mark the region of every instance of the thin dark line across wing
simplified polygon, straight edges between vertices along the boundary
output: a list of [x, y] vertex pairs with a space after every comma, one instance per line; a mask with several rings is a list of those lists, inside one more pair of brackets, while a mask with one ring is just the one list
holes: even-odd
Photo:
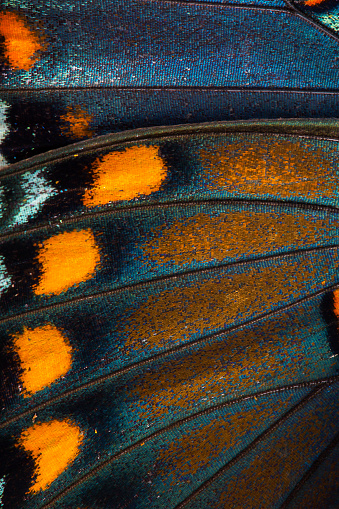
[[[96, 85], [76, 86], [57, 86], [34, 88], [21, 87], [21, 88], [0, 87], [0, 93], [16, 95], [22, 93], [30, 92], [31, 95], [43, 92], [56, 92], [64, 91], [76, 93], [80, 91], [103, 90], [134, 91], [144, 91], [148, 92], [159, 91], [177, 92], [182, 90], [197, 91], [233, 92], [282, 93], [290, 93], [335, 95], [339, 95], [339, 89], [327, 88], [280, 87], [257, 87], [245, 86], [241, 87], [226, 85], [214, 86], [216, 85], [179, 85], [175, 86], [171, 85], [140, 85], [133, 86], [109, 85]], [[285, 9], [285, 12], [293, 14], [290, 10]]]
[[315, 19], [314, 18], [309, 16], [295, 5], [295, 3], [288, 0], [284, 0], [291, 13], [305, 20], [315, 28], [321, 31], [332, 38], [338, 42], [339, 42], [339, 37], [337, 33], [329, 27], [326, 26], [319, 22]]
[[324, 385], [314, 389], [308, 394], [298, 403], [289, 410], [254, 440], [247, 447], [221, 468], [211, 477], [204, 482], [187, 497], [173, 509], [182, 509], [197, 496], [217, 480], [226, 470], [230, 468], [252, 450], [289, 418], [301, 409], [306, 404], [320, 393], [324, 387], [330, 384], [322, 384]]
[[[274, 199], [269, 200], [242, 198], [208, 198], [202, 199], [193, 197], [190, 199], [168, 200], [168, 201], [143, 204], [143, 203], [128, 204], [115, 207], [110, 207], [100, 210], [95, 210], [70, 216], [64, 215], [62, 221], [63, 225], [71, 225], [90, 218], [99, 218], [113, 215], [136, 210], [149, 211], [160, 209], [176, 208], [179, 204], [182, 207], [196, 205], [202, 205], [207, 204], [211, 205], [230, 204], [238, 204], [251, 206], [256, 205], [263, 206], [284, 207], [284, 211], [289, 208], [293, 210], [297, 209], [301, 209], [305, 211], [324, 212], [339, 214], [339, 208], [332, 205], [328, 205], [298, 201]], [[18, 228], [14, 231], [8, 231], [0, 234], [0, 243], [17, 238], [23, 235], [28, 235], [39, 232], [47, 231], [57, 226], [60, 226], [60, 219], [32, 227], [23, 225], [22, 228]], [[82, 191], [78, 187], [77, 191]]]
[[[172, 429], [196, 418], [201, 415], [205, 415], [214, 411], [219, 408], [223, 408], [233, 403], [228, 402], [223, 404], [207, 409], [185, 418], [177, 421], [139, 440], [135, 443], [107, 459], [103, 461], [96, 467], [92, 469], [86, 474], [70, 485], [61, 491], [48, 502], [41, 505], [39, 509], [52, 509], [56, 503], [75, 488], [79, 486], [91, 478], [107, 466], [126, 454], [131, 452], [143, 444]], [[212, 482], [228, 468], [240, 459], [252, 449], [270, 433], [274, 430], [289, 417], [298, 411], [313, 398], [325, 388], [330, 383], [326, 381], [321, 383], [292, 408], [288, 411], [255, 439], [255, 440], [221, 469], [196, 490], [191, 495], [178, 505], [175, 509], [180, 509], [186, 505], [193, 497], [199, 493]], [[260, 394], [261, 396], [269, 392], [265, 392]]]
[[0, 423], [0, 430], [13, 423], [31, 414], [44, 409], [51, 405], [85, 390], [97, 387], [118, 377], [130, 373], [139, 368], [147, 366], [153, 363], [164, 359], [170, 355], [177, 352], [183, 353], [194, 346], [202, 344], [206, 341], [210, 341], [222, 337], [226, 332], [230, 333], [241, 329], [247, 326], [255, 324], [268, 317], [273, 317], [278, 316], [282, 313], [300, 304], [311, 300], [315, 297], [337, 288], [337, 284], [318, 291], [313, 294], [297, 300], [290, 304], [283, 306], [276, 310], [270, 311], [234, 326], [222, 330], [217, 333], [208, 334], [181, 345], [177, 345], [147, 358], [107, 374], [93, 379], [72, 389], [66, 391], [26, 410], [14, 416], [7, 419], [2, 423]]
[[339, 444], [339, 431], [330, 443], [322, 452], [310, 466], [304, 475], [296, 485], [290, 493], [286, 499], [280, 507], [280, 509], [288, 509], [289, 504], [290, 504], [303, 486], [313, 474], [321, 465], [331, 453], [335, 447]]
[[[148, 287], [158, 282], [165, 281], [177, 280], [182, 277], [198, 274], [204, 275], [205, 274], [212, 275], [227, 267], [238, 267], [269, 260], [281, 260], [292, 257], [299, 254], [305, 254], [317, 252], [330, 252], [339, 248], [339, 244], [335, 245], [316, 246], [311, 248], [301, 249], [297, 249], [281, 254], [268, 254], [263, 256], [250, 258], [244, 260], [225, 263], [211, 267], [204, 267], [181, 272], [177, 270], [173, 273], [152, 278], [145, 281], [141, 281], [121, 286], [117, 288], [91, 293], [87, 295], [66, 299], [60, 302], [32, 307], [21, 312], [6, 316], [0, 319], [0, 325], [16, 319], [37, 314], [35, 313], [47, 310], [60, 309], [69, 305], [81, 303], [131, 290], [138, 288]], [[319, 291], [321, 293], [338, 287], [339, 281], [338, 282], [320, 290]], [[310, 296], [317, 295], [317, 291]]]
[[160, 4], [165, 3], [180, 5], [194, 5], [199, 7], [201, 6], [205, 8], [208, 7], [213, 8], [214, 6], [218, 8], [223, 7], [228, 8], [232, 8], [236, 10], [257, 10], [262, 11], [285, 12], [294, 14], [294, 10], [289, 7], [268, 5], [260, 5], [249, 2], [246, 4], [237, 4], [230, 2], [219, 0], [211, 0], [213, 1], [205, 0], [158, 0], [156, 3]]
[[251, 121], [246, 120], [238, 121], [222, 121], [180, 125], [142, 128], [95, 137], [43, 153], [10, 165], [2, 170], [0, 176], [0, 182], [9, 176], [13, 177], [21, 174], [26, 171], [38, 169], [49, 163], [55, 164], [61, 162], [71, 160], [71, 157], [92, 153], [94, 150], [97, 155], [98, 150], [113, 149], [127, 143], [174, 138], [178, 136], [232, 134], [242, 134], [262, 136], [268, 135], [285, 136], [305, 136], [310, 139], [339, 141], [338, 119], [310, 119], [286, 119], [282, 122], [278, 119]]

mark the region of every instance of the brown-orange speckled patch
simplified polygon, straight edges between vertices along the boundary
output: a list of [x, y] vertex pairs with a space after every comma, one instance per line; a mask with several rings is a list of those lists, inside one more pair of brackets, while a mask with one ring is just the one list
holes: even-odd
[[76, 139], [80, 139], [87, 138], [93, 136], [93, 132], [89, 126], [92, 120], [92, 116], [84, 109], [79, 106], [69, 107], [67, 113], [60, 117], [63, 124], [61, 128], [65, 135]]
[[293, 474], [299, 469], [301, 465], [309, 464], [311, 458], [315, 456], [314, 446], [316, 442], [318, 452], [327, 445], [328, 438], [333, 432], [337, 425], [327, 414], [326, 409], [326, 397], [324, 402], [320, 398], [317, 405], [309, 405], [307, 418], [292, 422], [283, 434], [276, 436], [275, 440], [269, 444], [267, 449], [254, 457], [248, 466], [242, 469], [238, 474], [225, 484], [225, 490], [220, 499], [219, 508], [234, 507], [245, 509], [257, 509], [265, 507], [273, 507], [280, 497], [285, 497], [295, 485], [297, 480]]
[[69, 420], [53, 420], [52, 422], [37, 424], [29, 428], [22, 433], [19, 440], [18, 445], [31, 453], [35, 461], [37, 478], [34, 483], [30, 488], [30, 492], [36, 493], [40, 490], [44, 490], [72, 463], [78, 454], [83, 440], [83, 434], [78, 426]]
[[235, 212], [221, 213], [214, 217], [202, 212], [188, 219], [175, 221], [170, 228], [158, 227], [152, 233], [154, 238], [142, 246], [143, 252], [152, 263], [164, 263], [173, 261], [177, 264], [182, 264], [194, 261], [203, 262], [213, 260], [222, 260], [228, 257], [238, 257], [242, 255], [259, 255], [273, 250], [280, 251], [283, 247], [313, 244], [323, 239], [324, 233], [328, 231], [328, 240], [334, 237], [334, 225], [328, 218], [311, 220], [302, 215], [298, 216], [282, 212], [276, 213], [272, 212], [268, 213], [248, 211]]
[[121, 151], [112, 152], [96, 159], [92, 166], [95, 179], [93, 186], [85, 192], [83, 199], [83, 204], [89, 207], [108, 204], [110, 202], [125, 200], [130, 200], [141, 195], [148, 195], [159, 190], [167, 174], [167, 169], [165, 164], [159, 154], [159, 147], [155, 146], [133, 146]]
[[73, 286], [92, 278], [100, 263], [100, 253], [93, 234], [90, 228], [86, 230], [67, 232], [56, 235], [45, 241], [41, 244], [38, 256], [38, 260], [42, 268], [39, 283], [34, 290], [37, 295], [48, 294], [59, 294]]
[[14, 346], [20, 358], [22, 371], [20, 378], [26, 390], [24, 394], [27, 397], [49, 385], [69, 371], [72, 361], [72, 349], [64, 333], [51, 324], [33, 329], [25, 328], [22, 333], [14, 336]]
[[0, 34], [4, 37], [5, 57], [8, 61], [10, 66], [16, 69], [28, 71], [34, 64], [38, 58], [37, 52], [44, 49], [41, 39], [35, 30], [28, 26], [26, 19], [24, 17], [13, 12], [0, 12]]
[[[212, 401], [219, 397], [252, 388], [254, 384], [264, 382], [269, 385], [272, 380], [280, 379], [280, 373], [288, 373], [291, 378], [298, 375], [302, 361], [305, 377], [308, 365], [314, 363], [314, 357], [303, 355], [303, 346], [305, 339], [305, 323], [298, 323], [298, 316], [295, 316], [293, 331], [293, 344], [289, 344], [287, 349], [282, 335], [285, 329], [290, 331], [290, 315], [279, 315], [279, 317], [263, 323], [254, 330], [241, 330], [231, 333], [224, 339], [208, 345], [189, 355], [163, 364], [160, 369], [145, 373], [142, 379], [136, 379], [131, 383], [133, 400], [137, 402], [138, 410], [142, 410], [141, 417], [149, 418], [151, 412], [160, 415], [168, 412], [169, 406], [175, 406], [185, 409], [195, 406], [204, 397]], [[294, 362], [297, 357], [299, 362]]]
[[209, 181], [209, 189], [221, 188], [236, 194], [246, 193], [255, 196], [268, 194], [283, 198], [300, 197], [315, 199], [324, 194], [333, 199], [337, 198], [337, 190], [338, 177], [328, 152], [319, 147], [315, 148], [303, 140], [291, 140], [278, 138], [272, 135], [266, 135], [258, 141], [244, 136], [242, 141], [230, 141], [224, 144], [209, 149], [205, 148], [200, 151], [200, 159]]
[[[239, 316], [244, 321], [255, 314], [261, 314], [279, 303], [285, 303], [287, 298], [293, 293], [296, 299], [299, 293], [307, 288], [308, 293], [320, 286], [319, 275], [319, 269], [306, 258], [297, 259], [292, 257], [286, 257], [279, 267], [269, 267], [265, 266], [248, 269], [247, 273], [225, 275], [199, 282], [189, 286], [167, 290], [157, 295], [151, 295], [144, 304], [131, 314], [125, 327], [128, 338], [126, 342], [129, 349], [150, 348], [157, 346], [163, 346], [175, 343], [197, 333], [202, 334], [214, 329], [218, 330], [233, 324]], [[328, 257], [321, 255], [318, 260], [328, 265]]]
[[211, 461], [215, 461], [222, 452], [228, 449], [234, 448], [241, 445], [248, 434], [260, 424], [263, 420], [275, 418], [278, 410], [280, 413], [291, 406], [290, 397], [283, 401], [278, 400], [275, 404], [265, 405], [260, 405], [259, 401], [252, 409], [233, 414], [231, 410], [227, 415], [219, 416], [207, 425], [196, 428], [192, 431], [184, 434], [176, 441], [172, 441], [166, 449], [161, 451], [159, 455], [159, 464], [164, 467], [164, 476], [173, 478], [171, 484], [176, 484], [178, 476], [195, 475], [198, 470], [208, 465]]

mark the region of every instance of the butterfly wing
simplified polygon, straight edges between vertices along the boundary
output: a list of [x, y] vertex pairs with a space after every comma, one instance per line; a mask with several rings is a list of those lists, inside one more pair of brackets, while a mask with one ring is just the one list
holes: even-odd
[[[331, 507], [337, 487], [338, 379], [338, 241], [338, 144], [333, 123], [246, 123], [178, 126], [112, 135], [28, 160], [11, 167], [0, 177], [3, 217], [0, 245], [2, 304], [3, 415], [1, 420], [2, 502], [5, 508], [123, 508], [280, 507], [315, 500], [319, 507]], [[311, 482], [325, 476], [328, 487], [316, 496]]]
[[93, 136], [135, 128], [201, 122], [266, 118], [323, 118], [335, 116], [338, 109], [338, 42], [316, 25], [293, 11], [282, 0], [256, 0], [246, 4], [241, 0], [226, 3], [212, 2], [148, 2], [133, 0], [118, 2], [87, 1], [80, 5], [63, 1], [46, 3], [42, 0], [3, 0], [0, 16], [1, 51], [0, 100], [0, 138], [3, 166]]

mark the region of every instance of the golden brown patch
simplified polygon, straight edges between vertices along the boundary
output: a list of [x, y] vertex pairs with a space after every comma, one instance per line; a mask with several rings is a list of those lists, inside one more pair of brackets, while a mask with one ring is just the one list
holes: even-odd
[[[309, 258], [285, 258], [283, 264], [277, 267], [258, 266], [254, 268], [249, 268], [245, 273], [225, 275], [205, 280], [186, 287], [167, 290], [157, 295], [151, 295], [144, 304], [131, 314], [125, 328], [128, 337], [126, 344], [130, 349], [149, 348], [169, 345], [189, 337], [193, 334], [202, 334], [213, 330], [219, 330], [231, 325], [239, 318], [244, 321], [255, 314], [259, 315], [279, 304], [284, 304], [292, 293], [296, 299], [307, 289], [308, 294], [320, 286], [318, 262], [328, 266], [329, 260], [325, 255], [320, 255], [315, 263], [311, 264]], [[322, 284], [326, 285], [326, 279]]]
[[93, 187], [85, 192], [83, 203], [88, 207], [104, 205], [110, 202], [133, 199], [141, 195], [148, 195], [159, 190], [167, 174], [167, 169], [161, 157], [158, 155], [159, 147], [155, 146], [133, 146], [121, 151], [115, 151], [96, 159], [92, 166], [95, 177], [95, 181]]
[[[315, 361], [312, 357], [303, 356], [303, 346], [305, 339], [305, 324], [297, 322], [299, 317], [295, 317], [293, 329], [293, 342], [287, 347], [284, 343], [283, 331], [291, 333], [290, 316], [281, 316], [272, 319], [251, 330], [241, 330], [231, 333], [223, 340], [208, 345], [189, 355], [163, 364], [160, 369], [145, 373], [142, 380], [137, 379], [129, 385], [134, 388], [131, 395], [138, 405], [138, 410], [142, 409], [142, 417], [149, 418], [151, 412], [160, 415], [167, 412], [171, 405], [185, 409], [195, 406], [205, 397], [210, 401], [223, 396], [252, 388], [257, 382], [269, 384], [274, 380], [280, 380], [282, 375], [288, 373], [290, 378], [299, 374], [301, 362], [306, 376], [307, 365]], [[294, 361], [298, 357], [298, 364]]]
[[336, 422], [326, 413], [326, 398], [323, 400], [318, 399], [318, 404], [308, 406], [307, 419], [303, 418], [293, 422], [291, 427], [287, 428], [271, 442], [267, 444], [267, 449], [259, 453], [250, 461], [249, 465], [241, 470], [226, 483], [218, 507], [222, 508], [231, 507], [245, 509], [254, 509], [274, 507], [280, 497], [285, 497], [300, 478], [300, 474], [296, 479], [296, 473], [301, 466], [310, 463], [311, 459], [318, 455], [314, 451], [321, 451], [327, 444], [328, 438], [336, 427]]
[[72, 463], [78, 454], [83, 439], [83, 435], [79, 427], [74, 423], [68, 420], [55, 420], [47, 423], [37, 424], [24, 431], [21, 435], [18, 445], [31, 452], [36, 464], [36, 472], [37, 476], [35, 482], [30, 488], [30, 492], [36, 493], [40, 490], [44, 490]]
[[32, 29], [28, 27], [27, 22], [23, 17], [13, 12], [2, 12], [0, 15], [0, 33], [4, 38], [5, 56], [12, 68], [28, 71], [38, 59], [37, 52], [44, 49], [40, 39], [36, 32]]
[[200, 157], [202, 165], [206, 170], [206, 176], [210, 182], [209, 189], [223, 189], [237, 195], [243, 193], [255, 196], [268, 194], [281, 198], [303, 197], [309, 199], [315, 199], [325, 194], [330, 198], [337, 200], [338, 186], [338, 177], [327, 152], [319, 147], [315, 148], [304, 140], [292, 140], [278, 138], [272, 135], [266, 135], [258, 141], [245, 136], [242, 141], [228, 141], [218, 147], [217, 145], [200, 151]]
[[173, 477], [171, 484], [175, 485], [179, 476], [194, 475], [200, 469], [207, 466], [211, 461], [215, 461], [223, 451], [240, 446], [248, 434], [260, 424], [263, 420], [276, 418], [277, 410], [283, 411], [291, 406], [290, 397], [284, 401], [280, 401], [265, 408], [259, 404], [255, 405], [252, 409], [233, 414], [231, 411], [225, 415], [216, 417], [211, 423], [194, 429], [192, 432], [183, 434], [177, 441], [170, 443], [167, 449], [161, 451], [159, 455], [159, 464], [164, 466], [165, 477]]
[[54, 326], [49, 324], [44, 326], [33, 329], [24, 328], [23, 334], [19, 334], [14, 337], [14, 346], [19, 356], [23, 373], [19, 376], [26, 390], [24, 396], [29, 396], [49, 385], [59, 378], [67, 373], [71, 367], [72, 359], [72, 349], [65, 335]]
[[64, 133], [68, 136], [76, 139], [80, 139], [89, 137], [93, 136], [93, 131], [88, 127], [92, 119], [91, 115], [87, 113], [85, 109], [78, 106], [73, 107], [69, 107], [68, 112], [64, 115], [60, 117], [63, 124], [61, 128]]
[[236, 258], [242, 255], [261, 255], [274, 250], [278, 251], [285, 247], [312, 244], [317, 243], [328, 234], [328, 239], [332, 239], [336, 229], [328, 218], [312, 220], [308, 219], [304, 216], [297, 217], [287, 213], [242, 211], [236, 212], [221, 213], [214, 217], [202, 212], [188, 219], [175, 221], [170, 228], [159, 227], [153, 231], [154, 238], [142, 247], [144, 255], [153, 263], [163, 263], [174, 261], [177, 265], [195, 261], [202, 262], [213, 260], [222, 260], [228, 257]]
[[94, 274], [97, 269], [100, 262], [100, 253], [93, 234], [89, 228], [85, 230], [68, 232], [62, 233], [52, 237], [40, 245], [38, 260], [42, 268], [42, 273], [39, 283], [34, 291], [37, 295], [48, 294], [59, 294], [73, 286], [90, 279]]

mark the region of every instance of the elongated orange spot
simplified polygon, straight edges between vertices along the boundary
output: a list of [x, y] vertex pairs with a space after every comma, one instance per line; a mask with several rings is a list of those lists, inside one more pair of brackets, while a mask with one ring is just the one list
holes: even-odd
[[72, 350], [67, 339], [64, 334], [52, 325], [49, 324], [44, 326], [33, 329], [24, 328], [23, 333], [15, 336], [14, 341], [15, 348], [19, 356], [23, 372], [20, 377], [26, 391], [24, 395], [26, 397], [40, 390], [54, 382], [57, 379], [67, 373], [71, 366], [72, 358]]
[[67, 136], [78, 139], [89, 137], [93, 135], [93, 131], [89, 129], [89, 125], [92, 119], [91, 115], [87, 113], [84, 109], [80, 108], [80, 106], [76, 106], [75, 108], [69, 108], [67, 114], [60, 116], [61, 120], [64, 124], [61, 129]]
[[338, 289], [333, 292], [334, 310], [334, 312], [337, 318], [339, 318], [339, 291]]
[[325, 2], [327, 0], [306, 0], [305, 3], [305, 5], [309, 6], [313, 6], [318, 5]]
[[90, 229], [80, 231], [66, 232], [55, 236], [44, 242], [38, 256], [38, 260], [42, 267], [42, 274], [39, 283], [34, 292], [38, 295], [54, 293], [59, 294], [73, 286], [90, 279], [94, 274], [100, 262], [100, 253], [93, 234]]
[[158, 154], [159, 148], [155, 146], [134, 146], [121, 151], [112, 152], [100, 158], [96, 159], [92, 166], [94, 172], [95, 178], [94, 186], [90, 190], [86, 191], [83, 200], [84, 205], [89, 206], [96, 206], [106, 204], [110, 202], [133, 199], [141, 195], [148, 195], [158, 190], [166, 177], [167, 171], [166, 167], [162, 159]]
[[55, 420], [47, 423], [37, 424], [29, 428], [22, 433], [18, 444], [31, 453], [35, 461], [37, 476], [35, 482], [30, 488], [30, 492], [35, 493], [48, 487], [69, 465], [77, 457], [83, 439], [83, 435], [79, 427], [74, 423], [68, 420], [61, 421]]
[[0, 33], [4, 38], [5, 56], [11, 66], [17, 69], [28, 71], [34, 64], [38, 58], [36, 55], [37, 51], [42, 50], [43, 46], [37, 34], [31, 29], [27, 25], [26, 21], [20, 16], [12, 12], [2, 12], [0, 15]]

